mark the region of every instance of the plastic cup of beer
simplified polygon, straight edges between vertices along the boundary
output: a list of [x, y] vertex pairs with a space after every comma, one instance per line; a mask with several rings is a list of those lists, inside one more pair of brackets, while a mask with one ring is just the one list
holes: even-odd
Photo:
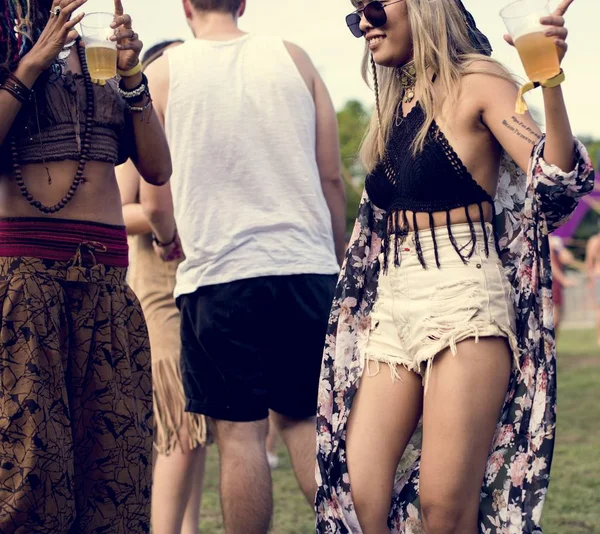
[[85, 45], [86, 59], [91, 78], [99, 80], [106, 80], [113, 78], [117, 75], [117, 43], [109, 39], [116, 33], [114, 29], [110, 27], [115, 17], [113, 13], [88, 13], [81, 22], [82, 35]]
[[558, 51], [553, 38], [544, 35], [548, 28], [540, 23], [541, 18], [550, 14], [549, 0], [517, 0], [504, 7], [500, 13], [518, 52], [526, 72], [530, 80], [536, 82], [543, 82], [559, 74], [560, 70]]

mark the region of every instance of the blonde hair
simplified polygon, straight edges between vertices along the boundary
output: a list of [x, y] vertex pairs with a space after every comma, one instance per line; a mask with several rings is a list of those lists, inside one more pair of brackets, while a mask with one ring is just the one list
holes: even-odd
[[[460, 95], [460, 82], [463, 76], [476, 73], [486, 73], [516, 83], [508, 71], [496, 61], [479, 53], [471, 41], [463, 13], [455, 0], [405, 0], [412, 30], [413, 56], [417, 73], [417, 94], [425, 115], [425, 122], [414, 140], [413, 147], [415, 154], [422, 150], [435, 116], [443, 111], [444, 103], [455, 103]], [[376, 111], [368, 128], [360, 150], [360, 156], [369, 173], [384, 156], [403, 88], [396, 73], [396, 68], [384, 67], [375, 64], [367, 45], [362, 67], [363, 77], [369, 86], [372, 78], [376, 99]], [[435, 75], [439, 93], [446, 96], [444, 101], [435, 101], [431, 70]], [[473, 62], [484, 61], [501, 67], [494, 69], [475, 68]]]

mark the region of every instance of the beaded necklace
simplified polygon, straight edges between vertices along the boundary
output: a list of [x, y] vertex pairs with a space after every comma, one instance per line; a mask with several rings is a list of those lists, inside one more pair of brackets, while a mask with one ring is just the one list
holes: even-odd
[[68, 192], [58, 203], [53, 206], [47, 206], [34, 198], [25, 185], [21, 166], [18, 162], [18, 153], [16, 137], [13, 136], [10, 143], [12, 156], [12, 163], [15, 179], [23, 197], [29, 202], [29, 204], [44, 214], [54, 214], [64, 209], [74, 196], [80, 185], [85, 181], [84, 176], [85, 167], [88, 160], [89, 153], [91, 146], [91, 128], [94, 115], [94, 89], [85, 56], [85, 50], [79, 43], [77, 48], [85, 84], [86, 95], [87, 103], [86, 108], [85, 129], [78, 168]]

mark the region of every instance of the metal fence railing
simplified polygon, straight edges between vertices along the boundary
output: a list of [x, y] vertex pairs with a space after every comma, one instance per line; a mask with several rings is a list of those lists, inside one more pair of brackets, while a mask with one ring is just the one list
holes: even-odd
[[565, 288], [564, 295], [563, 314], [562, 325], [566, 328], [593, 328], [595, 324], [596, 291], [595, 287], [588, 285], [586, 277], [581, 273], [574, 273], [570, 272], [569, 278], [577, 281], [577, 285], [573, 287]]

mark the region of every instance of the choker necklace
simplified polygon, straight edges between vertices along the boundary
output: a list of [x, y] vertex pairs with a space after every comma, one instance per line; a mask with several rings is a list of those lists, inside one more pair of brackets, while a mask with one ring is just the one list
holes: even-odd
[[403, 94], [402, 101], [407, 104], [411, 103], [415, 97], [415, 89], [417, 78], [416, 66], [414, 60], [400, 67], [398, 67], [396, 72], [403, 90]]

